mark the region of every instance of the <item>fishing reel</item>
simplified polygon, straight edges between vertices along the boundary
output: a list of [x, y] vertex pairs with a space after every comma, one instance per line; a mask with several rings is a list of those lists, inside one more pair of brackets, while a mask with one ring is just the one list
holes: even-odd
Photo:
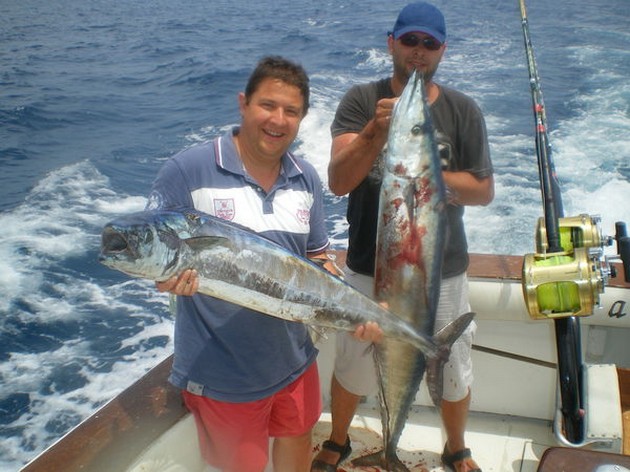
[[[539, 218], [536, 230], [536, 253], [524, 255], [522, 274], [522, 286], [528, 313], [532, 319], [550, 319], [574, 316], [588, 316], [592, 314], [594, 306], [600, 304], [600, 296], [603, 292], [609, 278], [616, 276], [614, 268], [610, 263], [610, 259], [622, 259], [626, 281], [630, 281], [630, 239], [626, 233], [625, 223], [616, 223], [616, 234], [615, 238], [602, 236], [599, 217], [583, 214], [575, 217], [558, 218], [561, 252], [548, 253], [547, 233], [544, 218]], [[612, 245], [616, 239], [620, 256], [609, 257], [604, 255], [604, 247]]]

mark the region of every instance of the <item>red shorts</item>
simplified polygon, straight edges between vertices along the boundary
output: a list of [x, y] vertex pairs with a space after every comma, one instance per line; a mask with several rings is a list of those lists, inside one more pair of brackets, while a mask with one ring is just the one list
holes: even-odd
[[218, 401], [185, 391], [181, 392], [186, 406], [194, 416], [197, 427], [200, 449], [205, 461], [211, 465], [225, 471], [252, 472], [263, 471], [268, 461], [269, 445], [269, 437], [279, 437], [298, 436], [310, 431], [318, 420], [321, 413], [322, 405], [317, 365], [315, 361], [298, 379], [283, 389], [269, 397], [254, 402], [234, 403]]

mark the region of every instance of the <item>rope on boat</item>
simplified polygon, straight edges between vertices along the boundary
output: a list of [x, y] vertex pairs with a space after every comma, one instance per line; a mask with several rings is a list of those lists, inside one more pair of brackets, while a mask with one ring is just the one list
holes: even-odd
[[542, 360], [518, 354], [478, 345], [473, 344], [471, 349], [481, 352], [524, 362], [553, 369], [556, 369], [557, 364], [552, 362]]

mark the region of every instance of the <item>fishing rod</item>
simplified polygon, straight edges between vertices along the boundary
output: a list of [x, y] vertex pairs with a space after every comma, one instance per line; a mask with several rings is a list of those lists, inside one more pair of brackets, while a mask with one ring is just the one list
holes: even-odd
[[549, 247], [548, 251], [552, 253], [563, 251], [560, 241], [559, 218], [563, 216], [563, 208], [561, 197], [560, 188], [551, 155], [551, 146], [548, 138], [546, 112], [538, 72], [531, 40], [525, 4], [525, 0], [520, 0], [522, 23], [528, 67], [536, 128], [536, 147], [538, 159], [539, 172], [545, 219], [545, 223]]
[[[520, 0], [520, 6], [525, 47], [527, 58], [535, 125], [537, 158], [544, 213], [544, 229], [538, 237], [542, 239], [546, 237], [546, 241], [540, 241], [547, 255], [564, 254], [561, 237], [560, 218], [564, 216], [560, 188], [553, 163], [548, 135], [546, 114], [539, 77], [530, 35], [525, 0]], [[583, 412], [583, 396], [581, 338], [579, 320], [574, 315], [554, 319], [558, 360], [558, 373], [564, 432], [569, 443], [577, 444], [582, 441], [584, 429]], [[540, 300], [540, 291], [535, 295]], [[532, 267], [538, 263], [534, 262]], [[525, 265], [523, 271], [525, 276]]]

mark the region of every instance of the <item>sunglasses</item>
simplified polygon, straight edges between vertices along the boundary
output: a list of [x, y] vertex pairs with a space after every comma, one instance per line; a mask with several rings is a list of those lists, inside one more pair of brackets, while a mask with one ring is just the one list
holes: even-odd
[[439, 50], [442, 44], [434, 38], [430, 37], [420, 37], [414, 34], [405, 34], [399, 38], [400, 42], [403, 46], [410, 47], [416, 47], [421, 44], [425, 49], [433, 51]]

